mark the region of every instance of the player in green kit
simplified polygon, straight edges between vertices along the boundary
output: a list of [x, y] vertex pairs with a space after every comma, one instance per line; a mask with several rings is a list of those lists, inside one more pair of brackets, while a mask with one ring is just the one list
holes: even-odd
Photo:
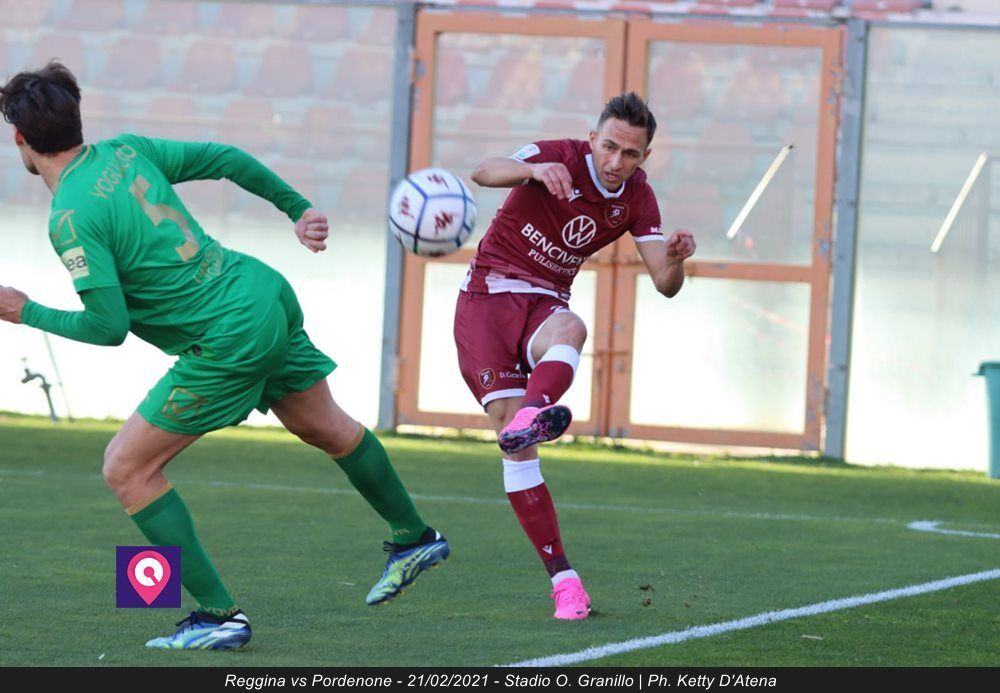
[[148, 647], [176, 649], [234, 649], [250, 640], [250, 624], [226, 587], [200, 541], [187, 508], [162, 471], [168, 462], [205, 433], [242, 422], [253, 409], [272, 410], [290, 432], [333, 457], [359, 492], [391, 527], [387, 568], [365, 601], [373, 605], [393, 598], [425, 569], [448, 558], [449, 543], [421, 519], [377, 438], [335, 404], [325, 379], [336, 365], [313, 345], [303, 328], [303, 315], [291, 286], [281, 274], [254, 258], [225, 248], [205, 233], [185, 208], [171, 186], [188, 180], [225, 178], [272, 203], [292, 220], [297, 238], [313, 253], [326, 249], [327, 218], [269, 169], [239, 149], [214, 143], [185, 143], [127, 135], [83, 145], [77, 82], [68, 69], [54, 61], [40, 71], [19, 73], [0, 89], [0, 111], [14, 127], [14, 138], [28, 171], [40, 176], [53, 193], [49, 230], [52, 246], [67, 268], [85, 310], [61, 311], [39, 305], [14, 288], [0, 287], [0, 318], [94, 345], [119, 345], [129, 332], [178, 358], [108, 445], [104, 456], [103, 477], [150, 544], [182, 547], [182, 583], [199, 605], [172, 635], [149, 640]]

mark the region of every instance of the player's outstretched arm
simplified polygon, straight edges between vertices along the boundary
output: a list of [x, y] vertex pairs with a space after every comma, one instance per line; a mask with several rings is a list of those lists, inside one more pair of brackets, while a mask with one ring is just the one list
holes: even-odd
[[562, 163], [554, 162], [531, 164], [509, 157], [495, 157], [484, 160], [476, 166], [471, 176], [473, 181], [485, 187], [513, 187], [521, 184], [528, 180], [535, 180], [545, 185], [550, 193], [560, 199], [568, 199], [572, 192], [572, 179], [566, 166]]
[[653, 242], [637, 244], [638, 251], [658, 292], [669, 298], [675, 296], [680, 290], [684, 281], [684, 261], [694, 254], [696, 247], [693, 235], [689, 231], [677, 230], [668, 237], [665, 243]]
[[24, 293], [9, 287], [0, 287], [0, 319], [17, 324], [22, 323], [65, 338], [101, 346], [116, 346], [123, 343], [128, 333], [130, 325], [125, 299], [119, 286], [85, 290], [79, 293], [84, 306], [84, 311], [64, 311], [45, 307], [30, 300]]
[[172, 184], [193, 180], [210, 180], [228, 179], [243, 189], [270, 202], [289, 217], [296, 224], [313, 205], [273, 171], [245, 151], [229, 145], [210, 142], [186, 142], [127, 135], [121, 138], [153, 160]]

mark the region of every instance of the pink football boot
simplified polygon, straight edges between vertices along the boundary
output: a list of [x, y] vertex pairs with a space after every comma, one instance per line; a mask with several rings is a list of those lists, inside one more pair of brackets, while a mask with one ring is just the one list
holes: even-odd
[[544, 407], [525, 407], [519, 410], [511, 421], [498, 435], [498, 444], [505, 453], [514, 453], [536, 444], [553, 440], [561, 436], [568, 428], [572, 420], [572, 414], [568, 407], [560, 404], [556, 404]]
[[553, 589], [551, 596], [555, 602], [555, 608], [554, 618], [562, 620], [580, 620], [588, 618], [590, 611], [590, 599], [579, 578], [567, 578], [560, 581]]

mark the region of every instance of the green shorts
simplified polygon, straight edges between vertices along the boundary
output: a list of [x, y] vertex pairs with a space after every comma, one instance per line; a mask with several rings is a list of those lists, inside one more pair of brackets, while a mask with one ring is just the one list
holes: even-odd
[[333, 361], [313, 345], [303, 327], [302, 310], [290, 285], [280, 276], [280, 288], [272, 308], [254, 325], [242, 333], [209, 338], [181, 354], [175, 364], [151, 390], [138, 408], [139, 415], [154, 426], [175, 433], [197, 435], [238, 424], [247, 418], [254, 408], [265, 414], [272, 404], [292, 393], [303, 391], [327, 377], [337, 366]]

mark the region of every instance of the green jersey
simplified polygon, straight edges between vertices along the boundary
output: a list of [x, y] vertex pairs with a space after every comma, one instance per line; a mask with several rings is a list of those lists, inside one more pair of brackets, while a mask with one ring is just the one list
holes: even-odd
[[312, 205], [256, 159], [233, 147], [211, 143], [190, 143], [125, 135], [85, 146], [64, 171], [54, 192], [49, 227], [51, 244], [70, 273], [77, 292], [119, 286], [126, 299], [131, 332], [169, 354], [178, 354], [215, 337], [244, 334], [270, 306], [259, 305], [261, 296], [277, 295], [267, 289], [281, 281], [280, 275], [254, 259], [225, 248], [203, 231], [171, 186], [189, 180], [228, 178], [243, 188], [269, 201], [295, 221]]

